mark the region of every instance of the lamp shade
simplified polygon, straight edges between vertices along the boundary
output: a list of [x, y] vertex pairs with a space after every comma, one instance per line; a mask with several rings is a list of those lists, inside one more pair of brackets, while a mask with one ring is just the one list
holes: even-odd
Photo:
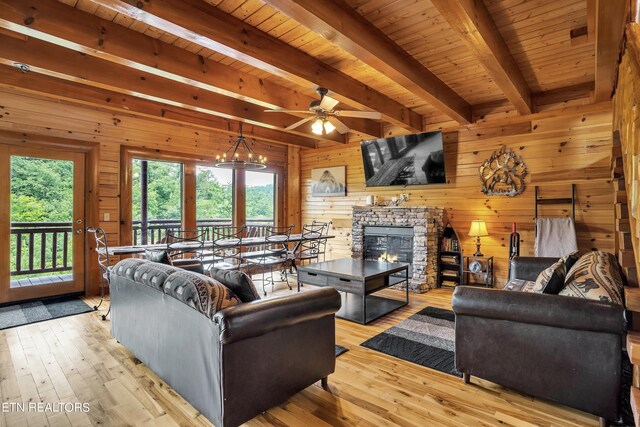
[[468, 235], [474, 237], [481, 237], [488, 236], [489, 234], [487, 230], [486, 224], [484, 220], [474, 220], [471, 224], [470, 230]]

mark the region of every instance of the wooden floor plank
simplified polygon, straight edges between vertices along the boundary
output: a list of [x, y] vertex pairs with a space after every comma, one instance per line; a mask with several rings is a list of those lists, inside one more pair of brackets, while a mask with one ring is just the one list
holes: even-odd
[[[595, 416], [520, 394], [475, 377], [468, 386], [459, 378], [419, 366], [360, 346], [362, 342], [392, 326], [427, 306], [450, 309], [451, 290], [439, 289], [420, 295], [411, 295], [410, 304], [377, 321], [365, 326], [337, 319], [336, 341], [350, 350], [337, 359], [335, 373], [329, 377], [328, 391], [314, 384], [283, 403], [248, 422], [248, 426], [404, 426], [521, 426], [542, 425], [565, 426], [594, 426], [599, 424]], [[0, 393], [3, 402], [26, 402], [31, 399], [89, 403], [91, 411], [56, 414], [4, 413], [0, 419], [0, 425], [85, 426], [139, 425], [144, 426], [212, 426], [210, 422], [111, 337], [109, 320], [103, 322], [100, 317], [108, 308], [108, 300], [98, 312], [62, 318], [0, 331]], [[269, 296], [293, 294], [284, 286], [278, 286]], [[91, 306], [99, 301], [98, 297], [85, 299]], [[304, 291], [314, 288], [305, 285]]]

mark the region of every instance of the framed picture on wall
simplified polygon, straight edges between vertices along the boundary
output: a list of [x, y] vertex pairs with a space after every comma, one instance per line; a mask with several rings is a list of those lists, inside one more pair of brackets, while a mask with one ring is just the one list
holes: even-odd
[[312, 196], [321, 197], [329, 197], [346, 196], [346, 179], [345, 166], [337, 166], [335, 167], [318, 168], [312, 169], [311, 176], [311, 184]]

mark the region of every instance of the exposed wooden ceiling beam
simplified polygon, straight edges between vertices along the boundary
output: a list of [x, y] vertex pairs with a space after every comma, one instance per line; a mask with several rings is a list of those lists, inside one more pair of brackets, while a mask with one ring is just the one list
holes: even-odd
[[[262, 107], [207, 91], [182, 83], [172, 81], [157, 76], [76, 52], [35, 39], [23, 41], [0, 35], [0, 62], [10, 65], [17, 63], [29, 64], [33, 72], [45, 74], [80, 83], [162, 102], [176, 106], [219, 116], [224, 118], [243, 121], [255, 125], [280, 130], [299, 119], [292, 116], [280, 113], [271, 114], [264, 112]], [[345, 142], [345, 137], [336, 133], [316, 138], [325, 141]], [[310, 138], [310, 134], [294, 130], [286, 132]]]
[[[0, 27], [91, 55], [176, 81], [183, 82], [217, 93], [256, 104], [266, 108], [306, 109], [311, 101], [318, 99], [300, 92], [211, 60], [93, 15], [54, 0], [0, 0]], [[344, 123], [355, 133], [376, 138], [382, 137], [380, 123], [371, 120], [343, 118]]]
[[486, 70], [521, 115], [532, 114], [531, 94], [528, 86], [522, 74], [482, 0], [432, 0], [433, 4], [449, 24], [459, 35], [470, 51]]
[[303, 86], [313, 88], [317, 86], [327, 87], [336, 99], [366, 110], [370, 109], [380, 112], [385, 120], [412, 131], [421, 131], [423, 117], [394, 100], [370, 88], [366, 85], [276, 38], [271, 36], [207, 3], [199, 0], [147, 0], [143, 2], [135, 0], [89, 0], [99, 5], [196, 44], [287, 79]]
[[470, 105], [436, 76], [381, 31], [341, 0], [264, 0], [269, 4], [290, 17], [364, 62], [408, 90], [460, 123], [469, 123], [471, 119]]
[[[0, 87], [8, 87], [48, 97], [52, 99], [98, 108], [102, 110], [151, 118], [169, 122], [190, 125], [216, 132], [228, 136], [236, 136], [239, 122], [203, 113], [103, 89], [76, 83], [37, 73], [24, 73], [12, 66], [0, 65]], [[244, 131], [245, 136], [265, 142], [297, 146], [305, 148], [317, 148], [316, 140], [258, 126], [245, 126]]]
[[627, 17], [629, 12], [629, 4], [628, 0], [596, 0], [595, 33], [595, 79], [594, 102], [607, 101], [611, 99], [621, 44]]

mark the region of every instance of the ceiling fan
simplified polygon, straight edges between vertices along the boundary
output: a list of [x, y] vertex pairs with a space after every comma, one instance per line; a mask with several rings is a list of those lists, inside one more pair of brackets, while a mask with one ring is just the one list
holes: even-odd
[[367, 111], [343, 110], [333, 110], [339, 101], [328, 96], [327, 97], [328, 89], [319, 86], [316, 91], [321, 99], [310, 102], [308, 110], [294, 110], [280, 109], [264, 110], [268, 112], [311, 114], [311, 116], [303, 119], [285, 128], [289, 130], [296, 128], [308, 122], [313, 121], [311, 127], [313, 133], [319, 135], [328, 134], [335, 130], [342, 134], [349, 132], [349, 127], [336, 117], [346, 117], [361, 118], [379, 120], [382, 115], [378, 112]]

